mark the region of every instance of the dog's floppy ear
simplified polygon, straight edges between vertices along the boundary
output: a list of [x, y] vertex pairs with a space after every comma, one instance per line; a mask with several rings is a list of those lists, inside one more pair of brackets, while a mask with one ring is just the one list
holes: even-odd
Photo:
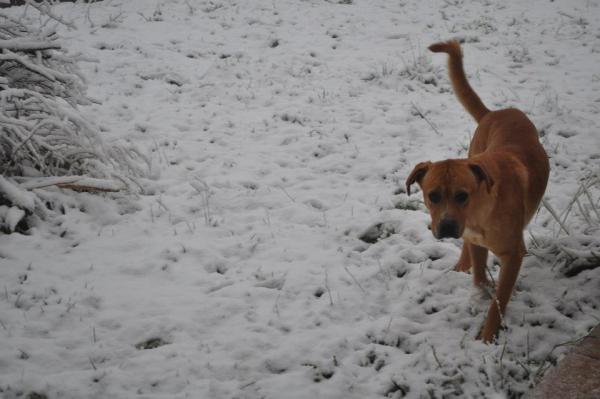
[[479, 183], [485, 182], [488, 193], [491, 191], [491, 187], [494, 185], [494, 181], [490, 176], [485, 167], [482, 163], [478, 162], [476, 163], [472, 162], [472, 163], [467, 164]]
[[427, 172], [432, 162], [426, 161], [428, 162], [422, 162], [416, 165], [415, 167], [408, 177], [406, 181], [406, 187], [407, 195], [410, 195], [410, 186], [416, 182], [420, 184], [422, 179]]

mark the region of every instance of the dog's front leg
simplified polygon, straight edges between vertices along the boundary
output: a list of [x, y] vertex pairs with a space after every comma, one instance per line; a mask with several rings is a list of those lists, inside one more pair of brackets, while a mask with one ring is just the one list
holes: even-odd
[[472, 262], [471, 264], [470, 244], [468, 241], [464, 241], [460, 257], [457, 263], [454, 268], [455, 271], [460, 272], [468, 272], [471, 268]]
[[486, 273], [487, 269], [486, 269], [488, 253], [488, 249], [474, 244], [469, 244], [470, 250], [469, 250], [471, 257], [471, 262], [473, 274], [473, 281], [476, 286], [483, 287], [489, 286], [490, 284]]
[[514, 253], [510, 253], [500, 257], [501, 268], [499, 278], [496, 295], [489, 308], [485, 322], [478, 338], [487, 343], [492, 342], [495, 338], [501, 325], [502, 319], [508, 302], [512, 293], [521, 265], [524, 251], [523, 252], [524, 245], [521, 245]]

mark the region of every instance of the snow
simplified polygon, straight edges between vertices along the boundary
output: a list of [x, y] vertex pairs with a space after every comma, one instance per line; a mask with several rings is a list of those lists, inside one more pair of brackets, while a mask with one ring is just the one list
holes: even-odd
[[15, 231], [17, 224], [22, 220], [25, 215], [25, 211], [19, 208], [15, 207], [9, 207], [2, 205], [0, 207], [0, 223], [4, 222], [9, 231], [11, 232]]
[[35, 203], [35, 198], [32, 194], [21, 188], [7, 179], [3, 176], [0, 176], [0, 192], [6, 199], [9, 203], [13, 204], [30, 212], [34, 211]]
[[[10, 399], [36, 392], [51, 398], [238, 398], [519, 397], [569, 346], [554, 347], [582, 336], [598, 322], [598, 269], [584, 269], [567, 278], [556, 254], [563, 246], [584, 254], [598, 247], [597, 233], [576, 210], [566, 219], [574, 237], [555, 240], [562, 233], [548, 211], [542, 208], [526, 232], [527, 240], [554, 243], [525, 259], [498, 344], [487, 345], [475, 340], [490, 300], [472, 285], [471, 275], [451, 271], [461, 250], [459, 240], [436, 241], [427, 227], [429, 219], [417, 193], [408, 198], [402, 184], [416, 162], [464, 156], [475, 125], [451, 92], [443, 57], [425, 52], [428, 44], [452, 37], [464, 38], [465, 66], [473, 86], [490, 108], [518, 106], [535, 121], [551, 159], [551, 176], [546, 198], [559, 212], [569, 205], [584, 179], [598, 174], [600, 90], [597, 65], [600, 43], [599, 1], [398, 1], [355, 0], [344, 5], [333, 1], [106, 1], [88, 4], [60, 4], [53, 11], [78, 26], [76, 30], [60, 29], [62, 45], [94, 62], [82, 64], [94, 103], [81, 109], [111, 143], [132, 142], [149, 158], [148, 177], [136, 179], [140, 192], [103, 194], [46, 192], [65, 202], [64, 214], [34, 228], [31, 235], [0, 235], [0, 393]], [[358, 239], [362, 234], [379, 230], [387, 237], [370, 244]], [[499, 268], [490, 260], [494, 276]]]

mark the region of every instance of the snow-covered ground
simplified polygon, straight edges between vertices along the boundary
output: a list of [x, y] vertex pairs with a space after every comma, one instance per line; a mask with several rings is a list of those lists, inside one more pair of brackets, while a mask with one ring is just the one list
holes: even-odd
[[[381, 398], [519, 397], [569, 345], [555, 347], [582, 336], [600, 320], [600, 268], [573, 272], [563, 254], [600, 253], [600, 239], [585, 195], [567, 218], [568, 237], [544, 208], [525, 233], [530, 247], [537, 246], [537, 255], [526, 257], [498, 344], [487, 345], [475, 340], [490, 300], [472, 285], [471, 275], [451, 271], [461, 249], [459, 240], [436, 241], [427, 227], [429, 220], [419, 194], [407, 197], [402, 185], [416, 162], [464, 156], [475, 125], [450, 91], [444, 56], [425, 52], [431, 42], [456, 37], [464, 39], [465, 65], [472, 84], [490, 109], [518, 106], [537, 124], [552, 162], [546, 200], [559, 212], [567, 208], [584, 178], [598, 173], [600, 154], [600, 0], [466, 1], [373, 1], [277, 0], [145, 1], [109, 0], [93, 4], [62, 4], [53, 11], [76, 24], [77, 30], [61, 29], [64, 47], [96, 61], [81, 64], [96, 104], [81, 110], [102, 129], [107, 141], [130, 141], [149, 158], [148, 177], [137, 179], [142, 191], [114, 195], [70, 194], [66, 213], [34, 228], [31, 235], [0, 235], [0, 394], [7, 398]], [[374, 244], [359, 239], [370, 227], [382, 235]]]

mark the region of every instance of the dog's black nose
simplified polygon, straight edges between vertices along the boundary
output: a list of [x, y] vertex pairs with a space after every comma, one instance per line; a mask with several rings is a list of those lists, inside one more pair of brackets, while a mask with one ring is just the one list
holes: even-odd
[[445, 238], [449, 237], [454, 238], [459, 238], [459, 228], [458, 224], [455, 220], [449, 219], [444, 219], [439, 222], [438, 228], [438, 238]]

